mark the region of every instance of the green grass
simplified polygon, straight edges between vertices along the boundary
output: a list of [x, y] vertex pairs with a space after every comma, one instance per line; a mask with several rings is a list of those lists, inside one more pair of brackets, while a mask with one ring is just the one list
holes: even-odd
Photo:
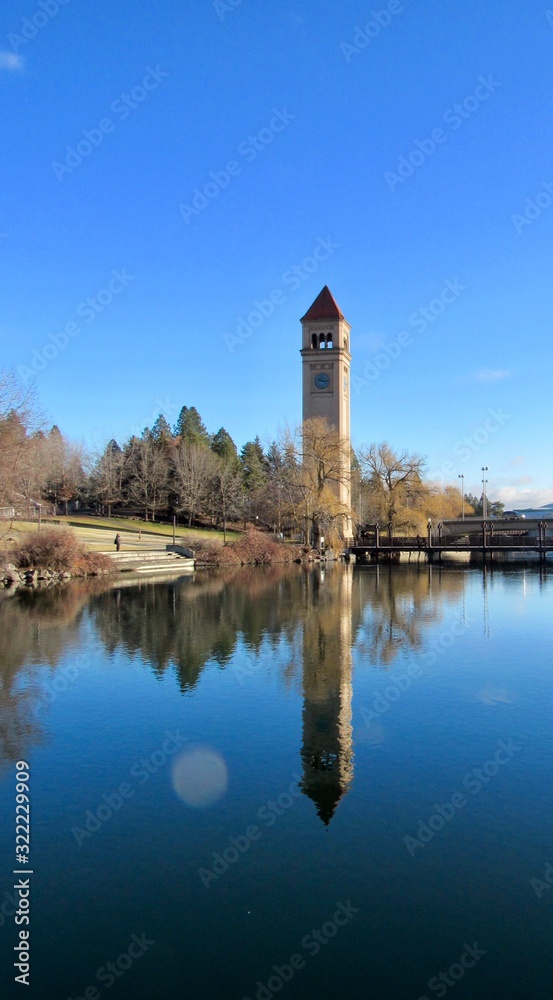
[[[129, 531], [137, 534], [140, 530], [143, 535], [154, 535], [168, 537], [172, 539], [173, 533], [172, 525], [144, 521], [137, 519], [113, 517], [101, 517], [70, 515], [66, 517], [59, 517], [55, 519], [56, 523], [77, 527], [110, 529], [122, 532]], [[176, 531], [176, 536], [180, 538], [203, 536], [201, 537], [223, 539], [223, 532], [196, 527], [190, 528], [177, 524]], [[235, 531], [227, 531], [227, 539], [231, 540], [240, 537], [240, 533]]]

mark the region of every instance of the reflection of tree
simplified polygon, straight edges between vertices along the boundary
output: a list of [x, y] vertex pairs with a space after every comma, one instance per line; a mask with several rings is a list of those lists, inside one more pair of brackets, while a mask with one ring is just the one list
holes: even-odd
[[36, 666], [50, 667], [54, 684], [56, 667], [68, 649], [79, 650], [83, 620], [90, 620], [109, 654], [121, 649], [130, 658], [139, 658], [159, 676], [174, 669], [182, 692], [192, 692], [208, 662], [225, 669], [240, 648], [234, 663], [244, 662], [244, 654], [260, 664], [264, 660], [279, 666], [281, 683], [301, 689], [304, 698], [302, 747], [303, 791], [315, 802], [319, 815], [327, 823], [351, 779], [351, 657], [353, 645], [373, 664], [388, 664], [402, 648], [420, 649], [425, 627], [439, 619], [444, 597], [459, 598], [465, 580], [462, 574], [393, 568], [352, 570], [332, 565], [326, 570], [284, 566], [237, 568], [203, 573], [173, 581], [126, 585], [124, 579], [89, 581], [41, 591], [19, 590], [10, 597], [0, 594], [0, 752], [9, 760], [24, 758], [28, 745], [40, 738], [41, 713], [34, 711], [45, 681], [42, 672], [38, 683]]
[[23, 590], [0, 593], [0, 758], [4, 764], [15, 761], [24, 755], [30, 743], [35, 742], [40, 738], [40, 724], [35, 709], [40, 690], [34, 679], [34, 666], [47, 665], [53, 670], [68, 645], [78, 646], [81, 612], [89, 597], [90, 588], [76, 584], [70, 587], [50, 589], [42, 592]]
[[387, 667], [404, 648], [421, 650], [426, 627], [440, 620], [443, 612], [444, 598], [451, 597], [458, 599], [462, 593], [464, 585], [463, 573], [441, 573], [438, 577], [430, 565], [419, 568], [374, 567], [370, 570], [360, 570], [357, 578], [360, 590], [360, 604], [363, 609], [363, 617], [358, 633], [356, 646], [362, 656], [368, 658], [371, 663]]
[[121, 646], [130, 656], [141, 655], [159, 675], [174, 666], [183, 692], [194, 688], [206, 663], [211, 660], [223, 667], [232, 659], [239, 636], [256, 653], [267, 640], [277, 643], [284, 633], [293, 642], [293, 621], [297, 619], [295, 603], [289, 595], [301, 570], [275, 566], [224, 570], [183, 579], [166, 584], [148, 583], [129, 588], [117, 587], [92, 599], [91, 609], [100, 637], [110, 652]]

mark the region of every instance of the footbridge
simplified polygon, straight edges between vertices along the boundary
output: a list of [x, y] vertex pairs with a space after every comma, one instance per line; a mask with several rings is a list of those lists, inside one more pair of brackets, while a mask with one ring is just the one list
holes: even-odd
[[425, 536], [394, 537], [390, 529], [377, 524], [361, 526], [359, 533], [349, 551], [359, 562], [374, 562], [382, 559], [402, 562], [431, 561], [476, 562], [542, 562], [553, 560], [553, 520], [497, 518], [489, 519], [471, 517], [436, 521], [429, 519]]

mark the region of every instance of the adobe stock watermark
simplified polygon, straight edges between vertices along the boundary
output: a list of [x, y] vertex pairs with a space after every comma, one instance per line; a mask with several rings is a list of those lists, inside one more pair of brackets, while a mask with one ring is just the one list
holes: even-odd
[[46, 682], [38, 698], [34, 699], [31, 703], [31, 711], [36, 717], [42, 709], [50, 705], [76, 681], [82, 671], [87, 669], [92, 665], [92, 660], [88, 654], [78, 654], [72, 663], [57, 670], [53, 679]]
[[212, 0], [212, 5], [220, 20], [224, 21], [228, 13], [233, 13], [245, 0]]
[[[302, 938], [300, 946], [303, 952], [307, 953], [308, 957], [316, 957], [338, 933], [340, 929], [348, 925], [361, 910], [353, 905], [348, 899], [347, 902], [337, 902], [336, 909], [331, 918], [323, 923], [321, 927], [313, 929]], [[293, 979], [296, 973], [304, 969], [308, 963], [301, 951], [293, 953], [283, 965], [273, 965], [269, 976], [266, 981], [257, 980], [254, 987], [255, 995], [251, 990], [251, 997], [245, 995], [241, 1000], [271, 1000], [278, 993]]]
[[402, 13], [405, 9], [400, 0], [391, 0], [385, 7], [378, 10], [371, 10], [370, 18], [363, 27], [356, 27], [352, 43], [341, 41], [340, 49], [346, 61], [350, 63], [353, 57], [359, 54], [370, 45], [371, 41], [378, 37], [382, 31], [392, 23], [393, 18]]
[[544, 873], [542, 878], [533, 877], [530, 882], [530, 884], [538, 899], [541, 899], [542, 895], [553, 887], [553, 865], [549, 861], [546, 865]]
[[[57, 333], [50, 334], [45, 344], [39, 349], [35, 349], [32, 353], [29, 365], [19, 365], [16, 370], [25, 387], [66, 349], [71, 342], [81, 334], [83, 327], [72, 319]], [[94, 322], [101, 313], [112, 304], [115, 298], [122, 293], [136, 277], [127, 273], [126, 266], [118, 270], [112, 270], [111, 277], [104, 287], [78, 305], [75, 310], [75, 316], [89, 326]]]
[[117, 120], [107, 117], [102, 118], [95, 126], [89, 129], [83, 129], [81, 133], [82, 137], [72, 146], [67, 145], [65, 149], [66, 154], [63, 162], [55, 160], [51, 164], [56, 177], [61, 183], [66, 176], [71, 174], [91, 155], [93, 151], [103, 143], [105, 137], [115, 131], [118, 121], [122, 122], [147, 99], [150, 93], [156, 90], [165, 79], [169, 77], [170, 72], [162, 70], [158, 64], [155, 69], [148, 66], [141, 82], [133, 87], [129, 92], [123, 92], [110, 105], [110, 110]]
[[242, 159], [229, 159], [223, 169], [209, 172], [208, 179], [201, 188], [197, 186], [193, 192], [189, 204], [182, 202], [178, 205], [178, 209], [184, 221], [187, 225], [206, 208], [214, 200], [219, 196], [220, 192], [228, 187], [233, 178], [240, 176], [244, 168], [244, 162], [251, 163], [265, 150], [272, 144], [276, 136], [284, 131], [287, 127], [296, 117], [285, 108], [281, 110], [274, 108], [272, 117], [267, 126], [259, 130], [255, 135], [251, 135], [240, 143], [237, 150], [237, 156]]
[[[237, 317], [237, 326], [233, 333], [223, 333], [223, 339], [230, 353], [252, 336], [273, 314], [276, 308], [282, 305], [286, 300], [286, 293], [281, 286], [272, 290], [266, 298], [253, 300], [252, 308], [245, 317]], [[325, 262], [340, 248], [340, 244], [335, 243], [330, 236], [325, 238], [320, 237], [310, 255], [306, 256], [301, 262], [286, 270], [281, 276], [281, 282], [285, 289], [289, 289], [293, 292], [297, 291], [305, 280], [317, 271], [321, 263]]]
[[[233, 664], [232, 671], [240, 686], [244, 686], [245, 682], [263, 669], [268, 668], [275, 664], [275, 651], [270, 648], [263, 648], [251, 658], [245, 661]], [[287, 655], [288, 657], [288, 662], [287, 666], [292, 666], [300, 654], [293, 643]]]
[[[147, 937], [146, 932], [139, 934], [133, 933], [126, 948], [114, 959], [107, 962], [96, 970], [95, 981], [108, 991], [149, 949], [155, 945], [155, 941]], [[79, 995], [68, 997], [68, 1000], [100, 1000], [101, 994], [97, 986], [89, 985], [81, 991]]]
[[[409, 854], [412, 858], [418, 848], [422, 849], [429, 842], [456, 816], [458, 812], [466, 806], [469, 800], [463, 792], [455, 792], [445, 804], [434, 804], [432, 813], [426, 821], [419, 821], [417, 830], [414, 836], [406, 835], [403, 840]], [[499, 740], [493, 757], [486, 761], [479, 767], [472, 768], [462, 779], [462, 787], [475, 797], [497, 775], [501, 768], [510, 762], [516, 754], [523, 749], [524, 743], [517, 745], [510, 737], [507, 741]], [[528, 737], [519, 737], [520, 740], [527, 741]]]
[[188, 741], [188, 737], [183, 737], [178, 730], [174, 733], [169, 731], [165, 733], [166, 738], [160, 748], [156, 749], [147, 757], [143, 757], [132, 765], [129, 772], [129, 777], [134, 783], [127, 781], [120, 783], [118, 787], [110, 792], [102, 794], [101, 801], [92, 809], [88, 809], [84, 815], [81, 826], [75, 825], [70, 828], [78, 846], [81, 847], [84, 841], [89, 839], [105, 825], [123, 806], [126, 801], [134, 797], [136, 793], [136, 787], [142, 787], [150, 780], [151, 776], [155, 774], [166, 765], [170, 758]]
[[[404, 350], [413, 345], [413, 338], [410, 332], [403, 330], [391, 341], [382, 347], [372, 360], [365, 363], [363, 370], [363, 377], [352, 373], [351, 381], [356, 393], [369, 386], [400, 357]], [[438, 295], [424, 306], [420, 306], [409, 315], [408, 324], [419, 333], [425, 332], [446, 310], [449, 306], [457, 301], [467, 287], [457, 279], [448, 279], [444, 283]]]
[[168, 399], [156, 399], [153, 407], [149, 415], [142, 420], [138, 421], [129, 428], [129, 433], [131, 437], [140, 437], [146, 428], [150, 428], [155, 422], [157, 418], [160, 414], [164, 416], [169, 423], [177, 417], [180, 411], [180, 406]]
[[529, 197], [526, 198], [522, 214], [514, 212], [511, 216], [511, 220], [518, 235], [521, 235], [526, 227], [531, 226], [536, 220], [542, 216], [543, 212], [549, 209], [553, 203], [553, 181], [542, 181], [540, 190], [535, 194], [533, 199]]
[[[433, 994], [441, 998], [445, 997], [449, 989], [455, 987], [464, 977], [467, 971], [473, 968], [488, 952], [480, 948], [476, 940], [471, 947], [465, 942], [463, 945], [464, 951], [460, 958], [449, 967], [446, 972], [440, 971], [437, 975], [430, 978], [427, 985], [428, 990]], [[431, 1000], [426, 994], [418, 998], [418, 1000]]]
[[22, 22], [19, 34], [12, 32], [8, 34], [7, 39], [14, 53], [19, 54], [21, 47], [26, 45], [37, 36], [42, 29], [47, 26], [52, 19], [57, 16], [61, 8], [67, 6], [70, 0], [38, 0], [37, 8], [30, 17], [25, 17]]
[[[361, 716], [366, 726], [370, 727], [373, 722], [378, 721], [387, 713], [392, 705], [396, 702], [411, 688], [413, 681], [423, 677], [424, 673], [418, 660], [409, 665], [404, 673], [391, 676], [387, 685], [383, 690], [375, 693], [370, 708], [362, 707], [360, 711]], [[429, 642], [429, 650], [421, 654], [426, 666], [431, 666], [437, 662], [438, 658], [454, 645], [457, 639], [470, 627], [475, 624], [475, 620], [468, 616], [464, 616], [454, 620]]]
[[451, 132], [456, 132], [502, 84], [494, 80], [491, 73], [487, 78], [481, 75], [478, 79], [478, 83], [473, 93], [469, 94], [463, 101], [457, 102], [447, 109], [442, 116], [442, 122], [448, 127], [447, 131], [441, 127], [434, 128], [430, 136], [415, 140], [412, 148], [406, 156], [399, 157], [395, 171], [389, 170], [384, 173], [384, 179], [392, 192], [409, 178], [435, 153], [439, 146], [446, 142]]
[[217, 852], [213, 852], [209, 868], [203, 867], [197, 870], [199, 877], [205, 888], [209, 889], [212, 883], [218, 881], [242, 856], [248, 852], [251, 846], [261, 838], [264, 829], [269, 829], [274, 826], [278, 818], [285, 814], [294, 804], [297, 799], [301, 795], [300, 786], [301, 776], [293, 774], [293, 780], [287, 791], [283, 792], [274, 800], [269, 800], [257, 810], [256, 817], [257, 823], [248, 825], [244, 833], [228, 838], [229, 844]]
[[[489, 408], [485, 419], [471, 434], [467, 434], [455, 442], [451, 449], [453, 454], [463, 462], [467, 461], [471, 458], [485, 445], [490, 441], [491, 437], [511, 419], [510, 414], [506, 413], [500, 406], [499, 408]], [[457, 473], [457, 468], [452, 461], [446, 460], [438, 470], [431, 473], [429, 479], [436, 482], [449, 482]]]

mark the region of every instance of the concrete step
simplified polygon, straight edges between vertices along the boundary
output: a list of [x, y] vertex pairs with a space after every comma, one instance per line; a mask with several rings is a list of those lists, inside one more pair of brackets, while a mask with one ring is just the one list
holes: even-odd
[[194, 559], [175, 552], [164, 549], [156, 549], [139, 552], [110, 552], [106, 553], [121, 573], [136, 572], [140, 573], [189, 571], [194, 569]]
[[178, 573], [193, 572], [195, 568], [193, 560], [187, 561], [183, 560], [178, 562], [171, 562], [170, 564], [162, 565], [151, 564], [130, 568], [128, 572], [135, 572], [148, 575], [155, 573]]

